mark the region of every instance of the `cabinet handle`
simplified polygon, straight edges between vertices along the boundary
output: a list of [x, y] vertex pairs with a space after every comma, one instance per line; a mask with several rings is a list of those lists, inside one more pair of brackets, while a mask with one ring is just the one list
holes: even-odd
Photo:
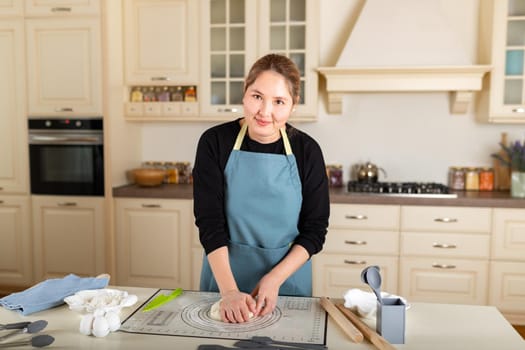
[[0, 191], [4, 190], [3, 189], [3, 187], [0, 187]]
[[344, 262], [345, 264], [358, 265], [365, 265], [367, 262], [363, 260], [356, 261], [354, 260], [349, 260], [345, 259]]
[[366, 220], [368, 219], [366, 215], [345, 215], [346, 220], [347, 219], [354, 220]]
[[142, 204], [142, 207], [145, 208], [161, 208], [161, 205], [159, 204]]
[[344, 240], [345, 244], [356, 245], [366, 245], [367, 243], [367, 241], [358, 240], [356, 241]]
[[154, 81], [168, 81], [171, 79], [168, 77], [151, 77], [151, 80]]
[[77, 205], [77, 203], [75, 202], [61, 202], [57, 203], [58, 206], [63, 207], [72, 207]]
[[238, 109], [236, 108], [220, 108], [216, 111], [221, 112], [234, 112], [234, 113], [238, 111]]
[[62, 107], [60, 108], [55, 108], [55, 111], [58, 112], [73, 112], [73, 108], [69, 107]]
[[0, 204], [4, 204], [4, 201], [2, 200], [0, 200]]
[[455, 218], [451, 218], [445, 217], [443, 218], [438, 218], [434, 219], [435, 222], [450, 223], [455, 223], [459, 221]]
[[436, 248], [454, 249], [458, 247], [457, 246], [456, 244], [452, 244], [440, 243], [434, 242], [432, 246], [435, 248]]
[[519, 107], [517, 108], [512, 109], [513, 112], [518, 113], [523, 113], [525, 112], [525, 108]]
[[71, 12], [71, 8], [69, 7], [53, 7], [51, 10], [51, 12]]
[[432, 266], [433, 268], [446, 269], [455, 269], [456, 267], [455, 265], [447, 264], [443, 264], [433, 263]]

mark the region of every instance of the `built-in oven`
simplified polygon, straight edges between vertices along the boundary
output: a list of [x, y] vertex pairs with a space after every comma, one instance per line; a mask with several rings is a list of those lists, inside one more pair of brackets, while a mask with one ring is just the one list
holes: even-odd
[[104, 176], [103, 123], [102, 118], [76, 119], [29, 119], [29, 142], [30, 176], [31, 194], [97, 196], [104, 196]]

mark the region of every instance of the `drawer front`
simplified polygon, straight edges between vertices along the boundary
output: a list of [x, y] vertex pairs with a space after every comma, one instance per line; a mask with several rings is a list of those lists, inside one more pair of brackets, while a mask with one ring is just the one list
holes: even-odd
[[503, 259], [525, 261], [525, 210], [521, 209], [494, 209], [493, 223], [492, 252], [492, 259]]
[[400, 266], [399, 270], [400, 276], [400, 295], [407, 298], [408, 302], [415, 301], [438, 303], [473, 304], [480, 305], [485, 305], [487, 301], [488, 261], [475, 261], [458, 259], [440, 258], [408, 258], [402, 257], [400, 260]]
[[401, 255], [416, 255], [429, 256], [427, 255], [460, 258], [469, 258], [488, 259], [490, 250], [490, 235], [433, 233], [403, 233], [401, 236]]
[[333, 228], [371, 229], [382, 230], [398, 230], [399, 226], [399, 206], [369, 205], [334, 204], [333, 204], [331, 205], [330, 222], [330, 227]]
[[361, 272], [366, 266], [375, 265], [380, 267], [382, 279], [382, 290], [390, 293], [397, 294], [398, 267], [398, 258], [393, 256], [366, 256], [362, 255], [349, 257], [348, 255], [336, 254], [320, 254], [313, 257], [313, 295], [318, 296], [326, 296], [334, 298], [342, 298], [349, 289], [358, 288], [371, 293], [371, 289], [361, 281]]
[[491, 208], [485, 208], [446, 207], [428, 207], [406, 206], [401, 208], [401, 231], [422, 231], [445, 232], [460, 232], [489, 233], [491, 228]]
[[386, 254], [397, 255], [399, 244], [399, 233], [396, 231], [371, 231], [355, 230], [333, 229], [329, 229], [326, 237], [326, 241], [322, 251], [329, 253], [360, 254]]

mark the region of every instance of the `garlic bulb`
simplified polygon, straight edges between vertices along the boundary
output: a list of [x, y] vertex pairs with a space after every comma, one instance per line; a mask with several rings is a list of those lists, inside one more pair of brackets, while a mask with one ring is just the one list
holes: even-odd
[[99, 337], [104, 337], [109, 334], [110, 331], [109, 326], [107, 319], [103, 316], [98, 316], [94, 318], [92, 332], [94, 336]]

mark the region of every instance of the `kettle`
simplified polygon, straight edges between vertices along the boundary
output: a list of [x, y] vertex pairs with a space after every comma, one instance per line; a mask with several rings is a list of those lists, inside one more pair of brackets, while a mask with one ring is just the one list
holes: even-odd
[[363, 164], [357, 164], [354, 166], [355, 174], [356, 172], [358, 182], [370, 183], [374, 183], [378, 181], [379, 171], [382, 171], [385, 177], [387, 177], [386, 171], [382, 168], [377, 166], [370, 162]]

